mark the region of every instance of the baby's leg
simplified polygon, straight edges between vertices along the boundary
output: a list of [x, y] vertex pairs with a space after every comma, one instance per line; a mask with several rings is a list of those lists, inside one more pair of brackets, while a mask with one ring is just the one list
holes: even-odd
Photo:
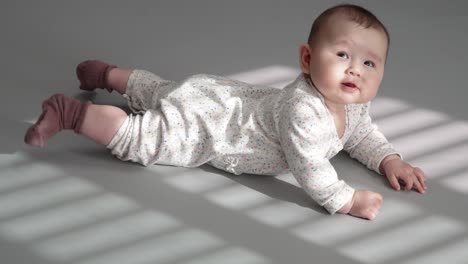
[[98, 144], [107, 145], [110, 143], [113, 137], [124, 122], [128, 116], [126, 112], [119, 108], [114, 106], [106, 105], [89, 105], [89, 106], [83, 121], [82, 126], [79, 132], [92, 140]]
[[107, 78], [108, 87], [109, 87], [114, 90], [115, 90], [122, 95], [126, 93], [128, 80], [133, 70], [132, 69], [118, 68], [114, 68], [109, 71]]
[[159, 109], [161, 105], [161, 100], [175, 88], [177, 88], [177, 83], [172, 81], [166, 80], [157, 75], [145, 70], [133, 70], [129, 77], [127, 84], [125, 97], [131, 110], [135, 112], [145, 112], [151, 109]]
[[56, 94], [44, 101], [42, 107], [43, 111], [37, 122], [27, 130], [26, 134], [24, 139], [25, 143], [35, 146], [44, 146], [49, 138], [64, 129], [71, 129], [79, 134], [83, 134], [97, 143], [107, 145], [123, 123], [127, 117], [127, 114], [119, 108], [113, 106], [99, 105], [93, 105], [89, 103], [83, 103], [75, 99], [67, 97], [61, 94]]
[[142, 114], [136, 115], [130, 114], [107, 146], [115, 156], [122, 160], [136, 162], [146, 166], [156, 164], [186, 167], [197, 167], [207, 162], [213, 158], [210, 143], [205, 144], [205, 139], [197, 137], [193, 135], [188, 135], [188, 130], [194, 130], [182, 125], [184, 119], [173, 116], [169, 119], [158, 109], [151, 109]]
[[160, 106], [160, 99], [177, 87], [177, 83], [172, 81], [162, 79], [161, 77], [145, 70], [140, 70], [120, 68], [97, 60], [88, 60], [79, 64], [76, 69], [78, 78], [81, 84], [80, 89], [91, 91], [97, 88], [105, 88], [110, 92], [114, 89], [128, 99], [129, 106], [133, 112], [143, 112], [149, 109], [158, 109]]

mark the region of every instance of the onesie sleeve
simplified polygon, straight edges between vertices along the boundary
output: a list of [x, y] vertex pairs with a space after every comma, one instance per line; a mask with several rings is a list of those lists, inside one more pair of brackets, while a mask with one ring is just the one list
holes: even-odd
[[308, 195], [321, 206], [322, 206], [331, 214], [333, 214], [351, 200], [354, 193], [354, 189], [338, 178], [336, 171], [326, 157], [331, 145], [330, 129], [327, 125], [326, 117], [323, 111], [317, 110], [316, 103], [312, 99], [308, 100], [301, 98], [293, 98], [284, 105], [280, 114], [278, 122], [278, 126], [280, 143], [284, 152], [290, 171]]
[[373, 123], [369, 114], [370, 102], [363, 105], [360, 114], [358, 123], [348, 140], [343, 147], [345, 151], [349, 153], [351, 157], [365, 165], [370, 169], [375, 171], [380, 174], [379, 167], [382, 160], [387, 156], [392, 154], [396, 154], [402, 157], [387, 140], [383, 134], [378, 129], [377, 125]]

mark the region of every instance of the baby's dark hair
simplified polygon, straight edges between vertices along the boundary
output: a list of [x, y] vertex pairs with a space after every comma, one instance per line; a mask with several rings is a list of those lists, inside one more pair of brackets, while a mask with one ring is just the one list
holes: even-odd
[[373, 28], [378, 29], [384, 32], [387, 38], [387, 47], [389, 47], [390, 41], [390, 37], [388, 32], [386, 28], [380, 20], [372, 13], [368, 10], [360, 6], [355, 5], [351, 4], [341, 4], [332, 7], [326, 10], [317, 17], [313, 23], [308, 39], [308, 43], [312, 45], [314, 38], [322, 27], [325, 22], [334, 14], [339, 13], [343, 14], [351, 21], [355, 22], [359, 25], [365, 28]]

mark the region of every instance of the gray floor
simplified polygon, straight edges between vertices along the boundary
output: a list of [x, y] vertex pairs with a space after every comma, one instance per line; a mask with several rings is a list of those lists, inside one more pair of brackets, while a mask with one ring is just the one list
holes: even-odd
[[423, 167], [428, 177], [428, 193], [394, 192], [383, 178], [342, 154], [332, 160], [340, 176], [356, 188], [380, 192], [385, 198], [380, 216], [373, 222], [342, 215], [328, 215], [304, 194], [289, 173], [275, 178], [250, 175], [235, 176], [204, 166], [195, 169], [155, 166], [147, 168], [115, 159], [102, 147], [70, 133], [63, 133], [53, 138], [45, 150], [24, 146], [22, 139], [25, 130], [38, 116], [42, 100], [54, 93], [61, 93], [102, 104], [126, 105], [123, 98], [106, 92], [80, 93], [74, 71], [76, 64], [88, 58], [96, 58], [127, 67], [147, 69], [169, 79], [180, 80], [196, 72], [225, 75], [251, 82], [280, 86], [295, 77], [298, 71], [297, 49], [307, 36], [313, 18], [335, 1], [202, 1], [32, 1], [22, 2], [6, 1], [0, 9], [2, 102], [0, 106], [0, 252], [2, 263], [302, 263], [468, 263], [468, 214], [465, 209], [468, 198], [468, 119], [466, 72], [468, 37], [467, 5], [462, 1], [377, 1], [359, 2], [375, 12], [387, 26], [392, 35], [390, 56], [380, 94], [373, 105], [373, 118], [410, 163]]

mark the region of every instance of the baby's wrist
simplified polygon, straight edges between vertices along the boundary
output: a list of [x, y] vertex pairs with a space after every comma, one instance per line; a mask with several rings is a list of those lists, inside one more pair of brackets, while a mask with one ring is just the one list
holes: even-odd
[[349, 201], [341, 208], [336, 212], [343, 214], [348, 214], [351, 210], [354, 204], [355, 198], [355, 196], [356, 192], [355, 192], [350, 200], [351, 201]]
[[385, 167], [388, 163], [388, 162], [392, 160], [401, 159], [399, 155], [397, 154], [393, 154], [386, 156], [381, 162], [380, 167], [379, 169], [382, 174], [385, 174]]

